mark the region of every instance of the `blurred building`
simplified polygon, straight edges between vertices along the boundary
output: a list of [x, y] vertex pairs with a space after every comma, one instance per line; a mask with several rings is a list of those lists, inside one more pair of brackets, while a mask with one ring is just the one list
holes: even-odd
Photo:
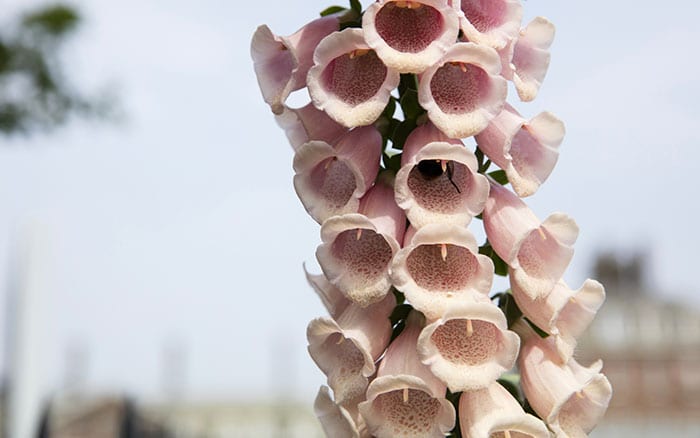
[[605, 373], [613, 386], [613, 397], [604, 422], [592, 436], [656, 436], [663, 431], [677, 436], [700, 437], [700, 309], [689, 304], [662, 300], [659, 291], [652, 291], [644, 275], [648, 271], [645, 257], [640, 254], [625, 258], [606, 253], [596, 260], [593, 276], [606, 286], [606, 300], [586, 334], [579, 341], [578, 359], [585, 365], [603, 357]]

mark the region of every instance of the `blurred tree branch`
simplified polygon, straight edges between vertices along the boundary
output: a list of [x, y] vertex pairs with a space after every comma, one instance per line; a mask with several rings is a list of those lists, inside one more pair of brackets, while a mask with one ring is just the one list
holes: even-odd
[[87, 97], [73, 88], [65, 76], [59, 55], [60, 49], [66, 40], [79, 26], [81, 19], [78, 11], [69, 6], [56, 4], [37, 9], [21, 15], [13, 25], [0, 27], [0, 135], [9, 135], [17, 133], [28, 133], [39, 130], [48, 130], [65, 123], [71, 115], [104, 118], [113, 114], [114, 104], [112, 99], [103, 95]]

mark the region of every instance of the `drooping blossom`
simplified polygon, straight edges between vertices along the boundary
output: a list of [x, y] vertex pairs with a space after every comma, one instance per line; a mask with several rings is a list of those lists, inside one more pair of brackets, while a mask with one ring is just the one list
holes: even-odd
[[479, 254], [475, 238], [466, 227], [435, 223], [416, 230], [411, 226], [406, 233], [403, 247], [395, 256], [391, 266], [391, 276], [394, 286], [402, 292], [415, 308], [421, 311], [430, 319], [440, 318], [449, 308], [463, 301], [472, 302], [476, 296], [486, 297], [492, 285], [494, 268], [493, 263], [489, 257]]
[[612, 388], [606, 376], [600, 372], [602, 368], [602, 361], [598, 360], [589, 367], [580, 366], [573, 358], [563, 364], [551, 337], [544, 339], [531, 332], [523, 336], [523, 331], [518, 330], [524, 338], [518, 363], [521, 374], [521, 386], [532, 408], [548, 425], [557, 437], [585, 437], [599, 423], [608, 407], [612, 394]]
[[557, 161], [559, 153], [558, 148], [562, 141], [565, 133], [564, 124], [550, 112], [542, 112], [528, 122], [510, 105], [506, 104], [501, 113], [490, 122], [486, 129], [476, 135], [476, 140], [479, 147], [491, 160], [505, 171], [509, 181], [516, 193], [522, 198], [534, 194], [539, 187], [549, 176]]
[[389, 101], [391, 91], [399, 84], [400, 77], [399, 72], [386, 66], [373, 50], [366, 43], [361, 29], [347, 28], [342, 31], [333, 33], [320, 42], [314, 54], [314, 65], [309, 71], [307, 82], [309, 93], [313, 102], [318, 109], [322, 110], [339, 123], [347, 127], [363, 126], [373, 123], [379, 116]]
[[527, 414], [516, 399], [502, 386], [494, 381], [487, 387], [479, 390], [463, 392], [460, 397], [458, 409], [459, 413], [460, 429], [464, 437], [501, 437], [524, 438], [549, 438], [550, 434], [544, 422], [531, 414]]
[[316, 257], [327, 279], [342, 291], [348, 299], [363, 306], [379, 301], [387, 294], [391, 287], [389, 272], [389, 266], [394, 254], [399, 251], [405, 230], [405, 216], [394, 200], [393, 183], [388, 174], [380, 174], [377, 182], [360, 201], [359, 213], [353, 213], [331, 217], [324, 222], [321, 228], [321, 236], [323, 243], [317, 248]]
[[561, 213], [554, 213], [541, 223], [534, 214], [521, 199], [507, 189], [496, 183], [492, 183], [490, 193], [483, 214], [484, 226], [488, 240], [494, 250], [510, 267], [511, 282], [517, 282], [522, 291], [533, 299], [544, 296], [549, 293], [562, 276], [573, 255], [573, 245], [578, 235], [578, 225], [568, 216]]
[[397, 204], [404, 210], [412, 225], [417, 228], [433, 222], [439, 222], [465, 226], [482, 211], [489, 191], [489, 184], [485, 177], [477, 172], [477, 161], [473, 153], [465, 148], [461, 141], [449, 138], [429, 122], [412, 130], [405, 142], [401, 159], [401, 167], [396, 177], [395, 188]]
[[331, 397], [327, 386], [321, 386], [314, 402], [314, 412], [320, 423], [324, 432], [327, 437], [342, 438], [369, 438], [364, 423], [358, 415], [353, 414], [351, 410], [335, 403]]
[[295, 151], [303, 144], [313, 140], [322, 141], [329, 144], [335, 143], [341, 135], [347, 132], [347, 128], [339, 124], [332, 119], [323, 111], [317, 109], [311, 102], [301, 108], [291, 108], [284, 106], [282, 113], [275, 116], [276, 123], [284, 130], [290, 144]]
[[459, 7], [463, 13], [460, 24], [465, 37], [470, 41], [489, 46], [495, 49], [503, 48], [510, 40], [516, 37], [520, 28], [523, 11], [520, 0], [453, 0], [453, 3]]
[[358, 211], [360, 199], [371, 187], [377, 175], [382, 151], [382, 139], [380, 133], [372, 126], [354, 128], [345, 134], [333, 145], [320, 141], [310, 141], [299, 147], [295, 154], [293, 165], [295, 171], [294, 186], [299, 197], [306, 210], [320, 224], [329, 217]]
[[359, 404], [359, 409], [371, 434], [378, 438], [407, 437], [443, 437], [454, 427], [456, 414], [453, 406], [445, 398], [445, 385], [437, 378], [419, 360], [416, 351], [417, 340], [425, 320], [417, 311], [412, 311], [407, 318], [405, 329], [390, 345], [379, 365], [377, 376], [370, 384], [367, 391], [367, 400]]
[[366, 308], [353, 304], [349, 305], [337, 319], [325, 318], [317, 318], [311, 321], [307, 329], [308, 349], [313, 360], [327, 377], [329, 386], [333, 389], [336, 403], [342, 404], [362, 397], [367, 387], [370, 378], [376, 371], [375, 362], [385, 350], [389, 342], [391, 334], [391, 326], [389, 316], [396, 302], [390, 293], [385, 299]]
[[439, 61], [425, 71], [421, 76], [419, 82], [418, 96], [421, 106], [426, 110], [431, 121], [450, 138], [463, 138], [478, 134], [500, 112], [504, 104], [507, 92], [507, 84], [504, 78], [500, 76], [501, 62], [498, 54], [494, 49], [469, 42], [454, 44]]
[[528, 319], [539, 328], [553, 336], [557, 351], [563, 362], [568, 361], [573, 355], [576, 344], [576, 340], [588, 327], [605, 299], [605, 291], [602, 285], [595, 280], [587, 279], [579, 289], [574, 291], [568, 287], [564, 281], [560, 280], [546, 296], [537, 299], [533, 299], [525, 293], [517, 282], [511, 282], [512, 293], [519, 308]]
[[273, 113], [282, 114], [284, 107], [284, 103], [291, 92], [306, 87], [306, 76], [313, 62], [313, 53], [320, 41], [325, 37], [339, 28], [339, 21], [337, 16], [332, 15], [317, 19], [309, 23], [290, 36], [282, 37], [276, 35], [265, 25], [259, 26], [253, 36], [251, 44], [251, 54], [258, 83], [265, 102], [270, 106]]
[[512, 41], [510, 51], [512, 55], [507, 67], [501, 72], [507, 79], [512, 80], [516, 88], [519, 98], [523, 101], [528, 102], [534, 100], [545, 77], [550, 63], [551, 56], [549, 50], [555, 35], [555, 27], [550, 21], [543, 17], [535, 17], [525, 28], [521, 30], [518, 39]]
[[339, 289], [329, 282], [323, 274], [314, 275], [308, 272], [304, 266], [305, 275], [308, 283], [316, 293], [332, 319], [337, 319], [342, 313], [351, 303]]
[[452, 392], [469, 391], [484, 388], [514, 366], [519, 350], [520, 340], [517, 334], [507, 329], [507, 321], [501, 310], [486, 297], [473, 297], [471, 303], [467, 300], [454, 303], [441, 317], [426, 326], [421, 333], [418, 342], [418, 353], [422, 362], [429, 367], [433, 374], [442, 380]]
[[459, 18], [454, 8], [449, 5], [447, 0], [429, 0], [407, 1], [379, 0], [368, 7], [363, 15], [362, 26], [367, 44], [373, 49], [386, 65], [397, 70], [401, 73], [420, 73], [440, 59], [449, 47], [456, 41], [459, 30]]

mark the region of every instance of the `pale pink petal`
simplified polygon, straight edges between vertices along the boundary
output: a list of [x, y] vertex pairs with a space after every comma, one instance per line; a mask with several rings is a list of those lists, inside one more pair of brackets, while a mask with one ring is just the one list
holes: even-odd
[[340, 136], [347, 132], [347, 128], [337, 123], [324, 112], [319, 110], [311, 103], [299, 108], [294, 108], [284, 107], [282, 113], [275, 116], [275, 120], [284, 131], [293, 149], [296, 150], [304, 143], [314, 140], [322, 141], [329, 144], [335, 143]]
[[323, 242], [316, 251], [316, 256], [323, 271], [329, 281], [345, 294], [348, 299], [363, 306], [367, 305], [382, 299], [391, 288], [391, 281], [389, 277], [389, 265], [395, 253], [399, 251], [405, 228], [405, 217], [393, 199], [393, 187], [380, 180], [361, 200], [360, 213], [332, 217], [326, 220], [321, 228], [321, 237]]
[[517, 282], [519, 287], [532, 299], [545, 296], [561, 278], [573, 255], [573, 246], [578, 234], [578, 228], [573, 219], [561, 213], [553, 213], [542, 224], [522, 200], [505, 188], [496, 183], [492, 183], [490, 192], [483, 214], [484, 226], [489, 242], [495, 251], [510, 267], [511, 282]]
[[474, 391], [464, 391], [460, 397], [459, 406], [459, 414], [460, 426], [463, 436], [470, 437], [500, 437], [509, 436], [513, 438], [549, 438], [550, 434], [544, 422], [536, 417], [525, 412], [517, 400], [502, 386], [496, 382], [492, 382], [488, 387]]
[[319, 420], [326, 436], [336, 438], [359, 438], [360, 436], [355, 420], [348, 410], [337, 404], [331, 398], [328, 387], [321, 386], [314, 403], [314, 413]]
[[372, 126], [355, 128], [347, 132], [332, 146], [324, 141], [312, 141], [304, 144], [296, 151], [293, 164], [295, 172], [294, 187], [302, 203], [309, 214], [320, 223], [332, 216], [358, 211], [361, 197], [369, 190], [377, 176], [382, 149], [381, 134]]
[[349, 127], [369, 125], [377, 119], [389, 101], [391, 91], [399, 85], [400, 75], [396, 70], [386, 67], [375, 51], [366, 44], [362, 30], [355, 28], [348, 28], [342, 31], [333, 33], [320, 42], [314, 54], [314, 65], [309, 71], [307, 79], [309, 92], [313, 102], [320, 110], [326, 111], [328, 115], [342, 125]]
[[527, 102], [535, 98], [546, 75], [550, 61], [550, 55], [549, 48], [553, 41], [555, 33], [555, 26], [544, 17], [536, 17], [521, 31], [514, 48], [512, 59], [513, 72], [512, 79], [521, 100]]
[[347, 307], [337, 319], [319, 318], [312, 320], [307, 329], [308, 349], [313, 360], [328, 378], [328, 384], [333, 390], [337, 404], [341, 404], [362, 397], [369, 382], [369, 378], [376, 372], [375, 363], [387, 347], [391, 334], [391, 325], [388, 318], [395, 305], [395, 298], [390, 294], [383, 300], [366, 308], [353, 304]]
[[378, 438], [409, 437], [443, 437], [453, 428], [455, 421], [455, 409], [445, 398], [445, 385], [431, 373], [429, 369], [419, 361], [416, 352], [416, 345], [418, 336], [424, 323], [422, 316], [413, 310], [408, 318], [404, 331], [392, 342], [380, 364], [377, 376], [368, 387], [366, 401], [359, 404], [359, 409], [372, 435]]
[[472, 302], [475, 295], [487, 296], [492, 284], [494, 267], [490, 257], [479, 254], [475, 237], [464, 227], [441, 224], [429, 224], [417, 230], [410, 240], [405, 239], [403, 248], [397, 253], [391, 266], [391, 277], [395, 287], [404, 293], [412, 305], [431, 319], [440, 317], [451, 307], [463, 301]]
[[552, 114], [548, 112], [541, 113], [528, 122], [510, 105], [506, 104], [502, 112], [495, 118], [491, 122], [486, 129], [476, 135], [476, 140], [479, 147], [489, 158], [493, 162], [505, 171], [514, 190], [521, 198], [534, 194], [541, 184], [548, 178], [558, 159], [558, 148], [562, 141], [565, 131], [563, 123]]
[[420, 73], [439, 60], [449, 47], [456, 41], [459, 30], [459, 20], [456, 11], [444, 0], [393, 1], [389, 0], [379, 0], [368, 7], [364, 13], [362, 26], [367, 44], [373, 48], [386, 65], [403, 73]]
[[530, 334], [525, 341], [518, 362], [521, 373], [521, 385], [530, 404], [540, 417], [544, 419], [557, 436], [572, 437], [585, 437], [598, 423], [603, 417], [612, 395], [612, 388], [608, 380], [600, 371], [603, 362], [598, 361], [589, 367], [582, 367], [573, 358], [563, 364], [552, 338], [543, 339], [535, 334]]
[[444, 315], [425, 327], [418, 340], [418, 353], [422, 362], [430, 367], [431, 372], [443, 381], [452, 392], [476, 390], [487, 386], [514, 365], [518, 354], [520, 340], [517, 334], [507, 330], [507, 323], [503, 312], [488, 299], [478, 297], [471, 302], [465, 301], [455, 303], [445, 311]]
[[576, 340], [588, 327], [605, 299], [605, 292], [603, 287], [598, 281], [587, 279], [581, 288], [575, 291], [570, 289], [562, 279], [557, 283], [550, 293], [543, 297], [536, 299], [530, 298], [520, 287], [516, 281], [511, 283], [512, 294], [518, 306], [526, 317], [534, 324], [541, 329], [554, 337], [558, 352], [564, 362], [572, 357], [576, 344]]
[[470, 41], [499, 49], [505, 46], [510, 38], [514, 38], [519, 31], [522, 17], [522, 6], [519, 0], [461, 0], [461, 9], [463, 13], [461, 20], [461, 28], [466, 38]]
[[306, 77], [313, 60], [313, 53], [316, 47], [322, 39], [331, 33], [338, 30], [339, 22], [337, 16], [328, 16], [320, 18], [309, 23], [289, 37], [281, 37], [274, 35], [266, 25], [259, 26], [253, 36], [251, 44], [251, 56], [253, 60], [257, 79], [265, 102], [269, 104], [274, 114], [281, 114], [283, 110], [283, 105], [290, 93], [306, 86]]
[[[402, 208], [413, 226], [419, 228], [429, 223], [438, 222], [466, 226], [474, 216], [482, 212], [489, 190], [489, 184], [485, 177], [477, 172], [478, 165], [474, 154], [465, 148], [459, 140], [443, 139], [444, 135], [431, 122], [415, 129], [407, 138], [402, 157], [402, 165], [396, 177], [395, 187], [397, 204]], [[426, 163], [431, 167], [426, 171], [421, 168]]]
[[506, 80], [499, 75], [501, 66], [498, 53], [491, 48], [470, 43], [457, 43], [450, 48], [441, 60], [426, 70], [420, 77], [418, 95], [421, 106], [425, 108], [431, 121], [450, 138], [461, 138], [474, 135], [484, 129], [488, 124], [501, 110], [504, 104], [507, 92]]
[[342, 312], [346, 309], [351, 302], [342, 294], [342, 292], [329, 282], [323, 274], [317, 275], [310, 274], [304, 265], [304, 269], [307, 281], [314, 290], [333, 319], [337, 319]]

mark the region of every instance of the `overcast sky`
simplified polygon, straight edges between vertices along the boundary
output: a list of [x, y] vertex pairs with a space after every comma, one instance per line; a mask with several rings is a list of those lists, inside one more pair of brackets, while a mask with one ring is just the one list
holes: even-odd
[[[249, 55], [250, 36], [258, 25], [266, 22], [277, 34], [290, 34], [329, 4], [325, 1], [279, 2], [85, 0], [76, 2], [87, 20], [65, 56], [75, 83], [89, 90], [107, 83], [117, 85], [127, 118], [117, 125], [76, 122], [54, 134], [0, 140], [0, 268], [8, 263], [14, 245], [34, 233], [40, 269], [47, 320], [43, 326], [46, 388], [58, 387], [66, 374], [66, 350], [86, 350], [87, 383], [95, 389], [121, 389], [146, 397], [159, 396], [165, 345], [185, 353], [183, 389], [192, 397], [274, 398], [281, 394], [310, 399], [325, 379], [306, 355], [306, 323], [324, 311], [303, 277], [302, 261], [318, 272], [314, 258], [319, 228], [305, 213], [292, 188], [291, 150], [259, 93]], [[532, 0], [524, 1], [526, 20], [542, 14], [558, 25], [550, 71], [536, 102], [524, 104], [509, 98], [526, 117], [548, 108], [566, 122], [567, 132], [556, 169], [540, 191], [527, 201], [541, 219], [558, 210], [572, 215], [582, 229], [566, 279], [576, 288], [588, 275], [594, 253], [600, 249], [649, 251], [649, 277], [659, 294], [700, 304], [700, 291], [695, 280], [697, 253], [698, 184], [700, 63], [689, 47], [700, 39], [698, 3], [680, 0], [663, 3], [641, 0], [559, 2]], [[30, 2], [26, 0], [3, 0], [0, 23]], [[482, 236], [477, 220], [471, 230]]]

